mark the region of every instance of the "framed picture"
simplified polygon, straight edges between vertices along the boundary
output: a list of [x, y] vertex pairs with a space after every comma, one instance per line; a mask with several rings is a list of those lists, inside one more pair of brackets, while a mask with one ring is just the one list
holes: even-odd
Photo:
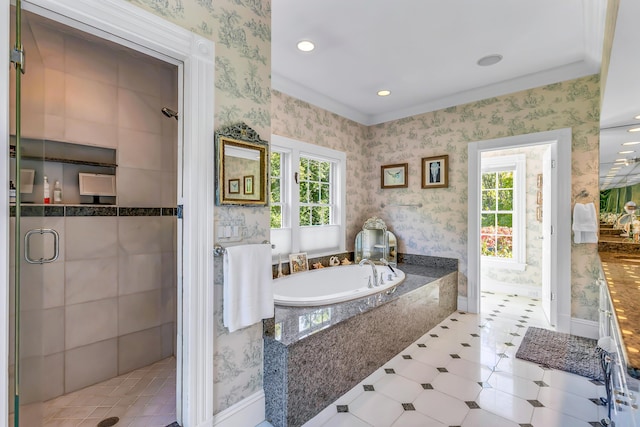
[[408, 187], [408, 162], [403, 164], [399, 164], [387, 165], [381, 166], [381, 188], [404, 188]]
[[244, 176], [244, 194], [253, 194], [254, 192], [253, 181], [254, 183], [254, 178], [253, 174], [248, 176]]
[[308, 267], [307, 252], [299, 253], [289, 254], [290, 274], [298, 273], [299, 272], [308, 271]]
[[240, 180], [238, 179], [230, 179], [229, 182], [229, 191], [228, 189], [229, 194], [239, 194], [240, 192]]
[[542, 196], [542, 191], [538, 190], [537, 193], [537, 197], [536, 199], [537, 205], [542, 205], [543, 201]]
[[543, 174], [538, 174], [537, 177], [537, 188], [542, 188], [543, 184]]
[[429, 188], [443, 188], [448, 187], [448, 155], [442, 155], [440, 156], [421, 158], [422, 168], [422, 183], [421, 187], [424, 189]]

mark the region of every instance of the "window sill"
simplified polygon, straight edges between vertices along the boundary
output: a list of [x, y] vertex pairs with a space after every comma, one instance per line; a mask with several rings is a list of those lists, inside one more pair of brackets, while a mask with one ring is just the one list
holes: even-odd
[[519, 271], [524, 271], [526, 267], [526, 263], [519, 262], [514, 260], [505, 260], [495, 259], [488, 257], [481, 257], [481, 267], [485, 267], [492, 268], [512, 270]]

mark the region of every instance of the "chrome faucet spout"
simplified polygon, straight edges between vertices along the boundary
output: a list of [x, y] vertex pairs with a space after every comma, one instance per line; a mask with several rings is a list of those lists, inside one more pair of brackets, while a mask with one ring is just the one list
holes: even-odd
[[377, 274], [377, 270], [374, 262], [366, 258], [364, 258], [359, 262], [359, 266], [364, 266], [362, 265], [368, 264], [371, 266], [372, 270], [372, 280], [368, 283], [370, 283], [370, 287], [376, 287], [379, 285], [378, 280]]

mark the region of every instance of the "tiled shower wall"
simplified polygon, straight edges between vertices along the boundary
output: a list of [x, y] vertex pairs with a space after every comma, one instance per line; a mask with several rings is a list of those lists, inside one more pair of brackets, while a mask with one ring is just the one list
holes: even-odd
[[[34, 400], [49, 399], [149, 364], [175, 353], [176, 321], [176, 219], [175, 215], [176, 193], [177, 121], [162, 116], [160, 109], [164, 106], [177, 110], [177, 69], [130, 53], [97, 44], [89, 37], [85, 39], [57, 31], [46, 25], [31, 21], [30, 32], [23, 41], [30, 54], [30, 73], [26, 74], [23, 107], [25, 136], [117, 149], [117, 169], [118, 207], [88, 208], [52, 207], [46, 218], [22, 218], [22, 229], [53, 228], [60, 233], [60, 257], [55, 263], [34, 267], [22, 262], [23, 352], [23, 392], [28, 402], [29, 389], [42, 391]], [[36, 169], [36, 193], [45, 173], [51, 182], [71, 175], [63, 173], [64, 164], [48, 161], [42, 169]], [[75, 180], [62, 182], [64, 193], [77, 184], [77, 174]], [[163, 207], [171, 209], [125, 209], [121, 207]]]

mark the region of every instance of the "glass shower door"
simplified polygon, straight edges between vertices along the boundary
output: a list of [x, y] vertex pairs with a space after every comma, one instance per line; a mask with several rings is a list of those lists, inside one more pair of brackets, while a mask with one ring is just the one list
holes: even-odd
[[10, 345], [9, 366], [10, 426], [32, 427], [44, 425], [43, 404], [47, 379], [53, 373], [45, 367], [45, 354], [50, 344], [45, 342], [44, 324], [49, 315], [45, 301], [44, 285], [45, 268], [58, 257], [58, 237], [55, 231], [45, 226], [44, 179], [45, 95], [45, 68], [29, 22], [22, 10], [20, 0], [11, 11], [11, 57], [13, 64], [10, 77], [10, 174], [11, 186], [15, 188], [15, 197], [10, 192], [10, 282], [9, 341]]

